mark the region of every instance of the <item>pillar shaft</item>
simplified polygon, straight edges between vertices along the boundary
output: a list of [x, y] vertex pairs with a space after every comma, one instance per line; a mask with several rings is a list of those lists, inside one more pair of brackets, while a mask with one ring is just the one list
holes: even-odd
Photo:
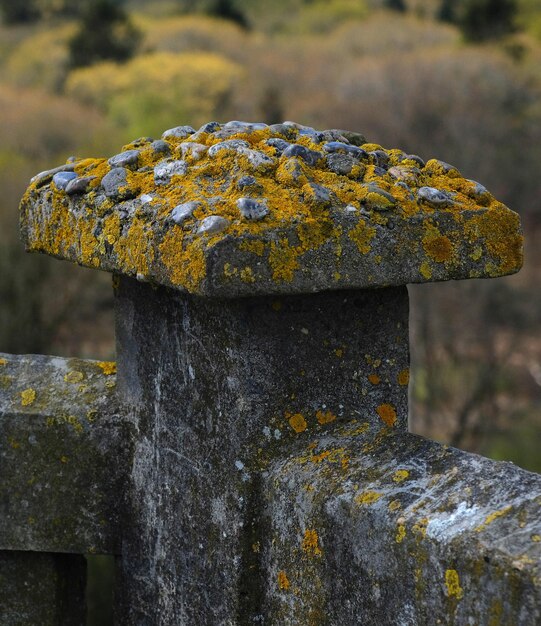
[[293, 441], [301, 437], [317, 439], [319, 433], [351, 422], [405, 428], [407, 416], [408, 309], [406, 288], [333, 292], [278, 298], [263, 297], [228, 300], [199, 298], [121, 278], [117, 293], [118, 387], [134, 421], [136, 437], [130, 484], [123, 563], [126, 623], [149, 624], [247, 624], [258, 611], [257, 535], [262, 532], [257, 519], [260, 497], [257, 475]]

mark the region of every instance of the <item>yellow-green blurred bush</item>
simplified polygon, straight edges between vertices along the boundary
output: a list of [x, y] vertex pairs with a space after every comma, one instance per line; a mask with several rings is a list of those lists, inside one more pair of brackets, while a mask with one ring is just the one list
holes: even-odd
[[26, 38], [16, 47], [7, 60], [5, 68], [5, 78], [12, 83], [19, 86], [43, 87], [52, 91], [60, 91], [67, 74], [69, 59], [68, 42], [75, 32], [75, 25], [71, 22], [57, 27], [37, 32]]
[[134, 23], [143, 34], [142, 48], [149, 52], [162, 51], [178, 53], [183, 52], [211, 52], [218, 53], [233, 59], [243, 58], [246, 54], [245, 45], [249, 34], [234, 22], [198, 15], [173, 16], [160, 19], [154, 19], [139, 15], [134, 19]]
[[110, 120], [127, 135], [135, 136], [158, 134], [165, 128], [184, 123], [201, 124], [213, 117], [225, 117], [232, 93], [243, 74], [241, 66], [227, 59], [213, 53], [180, 53], [158, 52], [137, 57], [124, 65], [108, 62], [71, 72], [66, 84], [66, 94], [80, 102], [97, 106], [106, 113]]

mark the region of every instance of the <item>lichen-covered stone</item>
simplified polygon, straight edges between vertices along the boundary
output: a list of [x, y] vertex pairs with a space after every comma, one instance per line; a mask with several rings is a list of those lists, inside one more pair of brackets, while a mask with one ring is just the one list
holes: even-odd
[[[331, 289], [360, 288], [462, 278], [499, 276], [517, 271], [522, 264], [522, 240], [518, 217], [477, 183], [464, 178], [456, 168], [436, 159], [424, 160], [416, 156], [368, 142], [359, 134], [340, 130], [319, 131], [293, 122], [271, 125], [235, 121], [224, 124], [210, 123], [196, 131], [186, 125], [164, 132], [159, 151], [147, 137], [127, 145], [112, 159], [113, 165], [124, 162], [125, 167], [114, 167], [105, 159], [84, 159], [41, 174], [32, 180], [21, 204], [22, 234], [28, 249], [129, 276], [144, 275], [147, 281], [202, 295], [233, 297], [243, 295], [313, 292]], [[231, 226], [202, 238], [197, 229], [186, 229], [169, 218], [174, 207], [196, 201], [201, 203], [192, 215], [199, 225], [212, 215], [227, 220]], [[247, 220], [239, 213], [237, 202], [246, 195], [266, 203], [268, 213], [262, 221]], [[67, 174], [89, 183], [73, 183], [78, 193], [68, 193], [50, 180]], [[316, 202], [306, 184], [329, 190], [329, 203]], [[256, 180], [247, 193], [240, 181], [248, 177]], [[138, 159], [126, 163], [122, 155], [136, 155]], [[150, 204], [140, 200], [150, 195], [156, 199]]]
[[116, 386], [115, 363], [41, 356], [17, 356], [0, 353], [0, 550], [31, 550], [45, 552], [120, 553], [120, 524], [123, 484], [123, 469], [130, 443], [126, 436], [125, 422], [120, 416], [115, 394]]

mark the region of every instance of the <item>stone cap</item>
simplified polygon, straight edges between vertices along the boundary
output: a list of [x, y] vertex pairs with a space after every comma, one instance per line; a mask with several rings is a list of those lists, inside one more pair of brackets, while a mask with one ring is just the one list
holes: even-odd
[[522, 265], [522, 240], [518, 215], [496, 200], [481, 184], [464, 178], [455, 167], [435, 159], [425, 162], [420, 157], [367, 142], [361, 134], [342, 130], [319, 131], [291, 122], [271, 125], [233, 121], [225, 124], [211, 122], [196, 130], [186, 125], [166, 131], [160, 140], [140, 137], [111, 158], [69, 159], [67, 164], [34, 176], [21, 202], [21, 228], [27, 249], [196, 294], [226, 297], [262, 294], [297, 293], [334, 289], [377, 287], [453, 279], [493, 277], [516, 272]]

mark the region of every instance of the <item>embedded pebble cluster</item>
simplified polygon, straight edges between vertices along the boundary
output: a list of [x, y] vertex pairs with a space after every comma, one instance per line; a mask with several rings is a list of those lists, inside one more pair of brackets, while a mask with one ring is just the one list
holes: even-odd
[[[463, 212], [491, 209], [506, 210], [480, 183], [463, 178], [456, 168], [435, 158], [425, 162], [421, 157], [367, 142], [362, 134], [338, 129], [320, 131], [292, 122], [271, 125], [234, 121], [222, 124], [213, 121], [196, 130], [190, 126], [175, 127], [164, 132], [161, 139], [139, 138], [108, 159], [70, 159], [66, 165], [35, 175], [23, 201], [23, 219], [30, 248], [100, 267], [100, 257], [115, 255], [115, 244], [128, 237], [130, 246], [146, 247], [125, 234], [137, 223], [139, 235], [154, 239], [154, 247], [172, 257], [169, 237], [174, 236], [177, 246], [185, 252], [200, 239], [199, 249], [211, 247], [225, 237], [243, 238], [268, 235], [265, 242], [269, 249], [277, 245], [276, 229], [294, 229], [303, 224], [333, 222], [326, 231], [348, 230], [361, 253], [368, 252], [373, 229], [394, 228], [397, 220], [408, 220], [419, 214], [426, 217], [442, 211], [459, 216]], [[75, 221], [80, 225], [84, 219], [92, 229], [77, 241], [70, 241], [67, 222]], [[126, 273], [146, 275], [145, 263], [134, 261], [131, 268], [126, 250], [118, 263]], [[35, 205], [50, 206], [52, 210], [39, 210], [42, 222], [31, 217]], [[275, 280], [292, 273], [273, 271]], [[79, 245], [79, 252], [67, 254], [65, 249]], [[183, 283], [177, 274], [172, 283]], [[162, 260], [167, 267], [173, 260]], [[317, 247], [324, 243], [311, 241]]]

